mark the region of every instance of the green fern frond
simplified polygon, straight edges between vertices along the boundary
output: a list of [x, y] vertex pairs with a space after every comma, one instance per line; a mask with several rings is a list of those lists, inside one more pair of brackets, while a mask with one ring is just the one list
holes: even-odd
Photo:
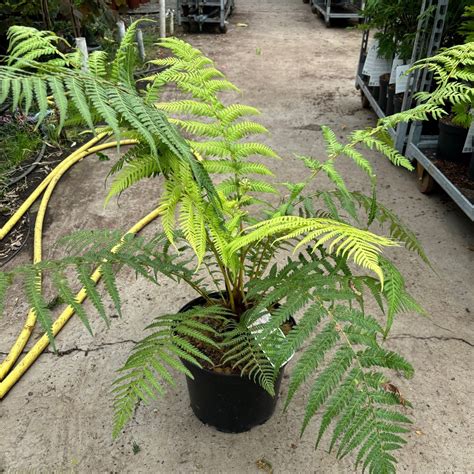
[[72, 291], [65, 275], [60, 271], [55, 271], [52, 276], [55, 288], [58, 290], [58, 294], [61, 301], [70, 306], [71, 306], [90, 334], [93, 335], [92, 327], [91, 326], [86, 312], [83, 306], [76, 299], [76, 297]]
[[24, 278], [24, 289], [27, 300], [30, 306], [33, 310], [42, 328], [48, 336], [50, 343], [55, 351], [56, 350], [52, 327], [53, 324], [51, 312], [48, 308], [48, 305], [42, 294], [41, 283], [41, 274], [38, 269], [25, 267], [21, 270]]
[[311, 375], [318, 367], [323, 360], [327, 352], [335, 345], [339, 338], [338, 334], [335, 330], [335, 324], [331, 322], [326, 325], [314, 338], [311, 342], [309, 347], [297, 362], [292, 372], [289, 385], [287, 399], [285, 403], [285, 409], [287, 408], [297, 391], [301, 386]]
[[245, 142], [243, 143], [239, 143], [234, 145], [234, 153], [236, 157], [241, 158], [245, 158], [253, 155], [257, 155], [269, 157], [274, 158], [279, 158], [278, 154], [270, 147], [264, 144], [258, 143]]
[[191, 134], [202, 137], [209, 137], [213, 138], [222, 136], [222, 130], [219, 124], [213, 123], [206, 123], [195, 121], [175, 119], [170, 119], [170, 122], [178, 126], [182, 130]]
[[351, 226], [346, 224], [328, 219], [307, 219], [294, 216], [282, 216], [262, 222], [249, 228], [249, 232], [233, 242], [228, 250], [231, 254], [239, 249], [265, 237], [281, 234], [278, 240], [294, 238], [301, 235], [306, 234], [296, 247], [297, 248], [315, 239], [314, 248], [331, 241], [329, 248], [330, 253], [335, 250], [336, 255], [344, 255], [352, 259], [357, 265], [375, 272], [383, 284], [384, 277], [379, 262], [379, 257], [382, 247], [388, 247], [397, 245], [394, 241]]
[[78, 279], [83, 286], [86, 292], [88, 298], [89, 298], [99, 314], [108, 327], [110, 325], [110, 321], [106, 313], [105, 307], [102, 301], [102, 299], [98, 291], [97, 291], [95, 282], [91, 279], [90, 274], [90, 269], [88, 265], [78, 265], [77, 268]]
[[200, 209], [196, 205], [195, 200], [190, 196], [184, 195], [181, 200], [181, 205], [179, 213], [179, 217], [180, 227], [186, 239], [194, 250], [198, 259], [198, 265], [201, 263], [206, 251], [206, 239], [207, 241], [206, 229], [203, 215]]
[[111, 76], [113, 82], [120, 82], [128, 85], [134, 87], [135, 82], [133, 77], [134, 67], [138, 61], [136, 52], [137, 48], [135, 40], [137, 30], [141, 22], [148, 21], [146, 20], [139, 20], [134, 22], [128, 27], [116, 53], [114, 60], [112, 61]]
[[178, 100], [180, 101], [171, 102], [155, 103], [154, 106], [159, 109], [165, 112], [175, 114], [191, 114], [196, 116], [205, 117], [214, 117], [215, 113], [211, 105], [206, 103], [192, 100]]
[[34, 93], [39, 109], [39, 113], [37, 125], [38, 127], [42, 122], [47, 114], [48, 105], [47, 94], [47, 88], [46, 83], [39, 79], [40, 78], [35, 78], [34, 85], [33, 84]]
[[111, 198], [122, 193], [122, 192], [143, 179], [153, 177], [160, 173], [161, 169], [159, 161], [155, 156], [149, 155], [143, 155], [128, 162], [116, 175], [106, 198], [106, 205], [110, 200]]
[[[384, 390], [386, 380], [380, 373], [368, 371], [373, 367], [381, 367], [399, 371], [410, 377], [414, 370], [407, 361], [397, 354], [380, 348], [373, 337], [353, 339], [355, 334], [370, 336], [374, 334], [374, 324], [377, 333], [381, 333], [381, 328], [375, 320], [348, 308], [337, 307], [335, 311], [328, 311], [331, 322], [315, 338], [298, 362], [290, 382], [290, 388], [287, 405], [304, 381], [308, 379], [323, 362], [337, 340], [341, 345], [322, 371], [316, 375], [309, 397], [302, 429], [304, 431], [318, 410], [323, 408], [324, 412], [316, 442], [317, 446], [332, 423], [335, 425], [330, 445], [330, 451], [338, 443], [337, 457], [341, 458], [358, 449], [357, 463], [363, 462], [370, 471], [378, 471], [383, 465], [386, 472], [393, 472], [396, 460], [392, 452], [400, 448], [406, 441], [398, 435], [408, 431], [403, 425], [411, 421], [403, 415], [383, 407], [387, 405], [401, 404], [402, 400]], [[353, 332], [356, 326], [359, 332]], [[327, 342], [322, 347], [322, 341]]]
[[39, 31], [34, 28], [25, 26], [14, 25], [8, 29], [7, 38], [9, 42], [8, 50], [9, 56], [7, 63], [10, 66], [14, 65], [17, 68], [28, 67], [30, 62], [43, 58], [53, 56], [61, 58], [65, 62], [67, 57], [58, 49], [59, 44], [63, 43], [67, 45], [66, 41], [52, 32], [48, 31]]
[[205, 157], [210, 157], [208, 158], [216, 157], [223, 158], [228, 157], [229, 153], [228, 146], [224, 142], [220, 141], [209, 141], [201, 142], [190, 140], [189, 143], [192, 149]]
[[221, 121], [224, 126], [227, 127], [238, 119], [245, 116], [253, 116], [260, 115], [260, 111], [253, 107], [245, 105], [239, 104], [232, 104], [227, 106], [218, 112], [218, 117]]
[[[421, 244], [415, 235], [394, 213], [381, 203], [377, 201], [373, 220], [383, 226], [387, 223], [390, 237], [404, 244], [407, 249], [416, 253], [426, 263], [430, 264]], [[372, 197], [359, 192], [350, 192], [351, 199], [364, 209], [366, 213], [370, 212], [374, 202]], [[332, 200], [332, 196], [341, 199], [339, 193], [334, 191], [330, 192], [318, 192], [316, 195], [326, 199], [331, 199], [330, 201], [325, 201], [329, 206], [334, 214], [337, 214], [337, 207]]]
[[[81, 116], [85, 121], [90, 130], [94, 130], [94, 125], [90, 109], [87, 104], [86, 96], [85, 95], [82, 84], [74, 77], [66, 77], [64, 81], [69, 94], [72, 101], [79, 112]], [[40, 103], [40, 109], [42, 108]], [[46, 105], [47, 108], [47, 102]]]
[[92, 74], [96, 76], [101, 78], [105, 78], [107, 74], [107, 66], [108, 56], [105, 51], [94, 51], [89, 55], [88, 60], [88, 67]]
[[271, 395], [275, 396], [275, 368], [268, 355], [263, 351], [262, 346], [258, 344], [254, 336], [247, 326], [241, 322], [232, 325], [231, 329], [226, 331], [225, 338], [221, 345], [226, 349], [222, 361], [226, 364], [233, 364], [233, 367], [239, 367], [242, 375], [251, 378], [263, 388]]
[[333, 130], [326, 126], [322, 126], [321, 129], [326, 143], [327, 151], [328, 155], [330, 159], [335, 157], [339, 155], [343, 148], [343, 144], [340, 144]]
[[119, 371], [119, 378], [115, 380], [113, 391], [115, 399], [114, 404], [115, 413], [113, 434], [115, 438], [133, 415], [135, 407], [140, 401], [147, 402], [156, 398], [164, 393], [164, 384], [173, 386], [175, 378], [171, 372], [172, 369], [192, 378], [192, 373], [184, 366], [184, 361], [197, 366], [201, 367], [199, 360], [203, 360], [212, 363], [206, 355], [188, 342], [189, 337], [204, 341], [208, 344], [216, 345], [206, 334], [214, 332], [211, 327], [198, 322], [194, 318], [205, 317], [224, 317], [226, 313], [223, 308], [216, 306], [210, 306], [172, 315], [166, 315], [156, 318], [155, 322], [147, 328], [159, 330], [149, 335], [135, 345], [130, 356], [124, 365]]
[[232, 142], [234, 142], [251, 135], [264, 134], [268, 133], [268, 130], [262, 125], [255, 122], [246, 121], [242, 121], [235, 124], [229, 127], [226, 132], [227, 138]]
[[425, 312], [421, 306], [417, 304], [413, 298], [407, 293], [404, 279], [396, 267], [388, 260], [383, 258], [381, 261], [381, 266], [385, 276], [385, 285], [383, 289], [383, 295], [387, 302], [387, 321], [385, 331], [385, 335], [387, 335], [392, 326], [395, 315], [401, 312], [408, 311], [413, 311], [423, 315]]
[[317, 411], [326, 401], [333, 392], [339, 385], [345, 374], [351, 365], [353, 360], [354, 354], [350, 348], [343, 346], [336, 353], [333, 357], [331, 362], [322, 372], [317, 378], [311, 390], [306, 408], [305, 414], [301, 431], [304, 432], [307, 426]]
[[244, 162], [238, 162], [223, 160], [206, 160], [203, 165], [208, 172], [214, 174], [216, 173], [223, 174], [233, 173], [237, 176], [242, 176], [250, 174], [255, 174], [273, 176], [273, 173], [264, 165], [260, 163]]

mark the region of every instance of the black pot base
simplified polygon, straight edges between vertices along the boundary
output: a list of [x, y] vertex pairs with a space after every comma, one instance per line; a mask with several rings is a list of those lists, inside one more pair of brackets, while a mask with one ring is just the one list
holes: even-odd
[[233, 430], [220, 426], [216, 426], [208, 423], [204, 417], [202, 419], [196, 412], [192, 405], [190, 403], [190, 406], [193, 411], [194, 416], [203, 424], [209, 427], [214, 429], [219, 432], [231, 434], [236, 434], [248, 432], [252, 430], [252, 428], [263, 425], [264, 424], [272, 417], [272, 415], [258, 423], [246, 429], [242, 429], [238, 431]]
[[467, 136], [468, 130], [464, 128], [445, 122], [442, 119], [439, 123], [439, 135], [437, 152], [438, 158], [442, 160], [456, 162], [468, 165], [471, 158], [471, 153], [463, 153], [464, 144]]
[[[273, 414], [277, 404], [279, 392], [284, 370], [284, 365], [280, 370], [276, 379], [274, 389], [276, 395], [272, 396], [253, 380], [239, 374], [227, 374], [214, 372], [205, 368], [200, 368], [182, 358], [182, 362], [191, 373], [194, 379], [186, 377], [187, 384], [190, 400], [190, 405], [196, 417], [203, 423], [214, 427], [219, 431], [229, 433], [239, 433], [248, 431], [254, 427], [264, 424]], [[179, 312], [184, 312], [194, 307], [205, 304], [204, 298], [197, 298], [182, 308]]]

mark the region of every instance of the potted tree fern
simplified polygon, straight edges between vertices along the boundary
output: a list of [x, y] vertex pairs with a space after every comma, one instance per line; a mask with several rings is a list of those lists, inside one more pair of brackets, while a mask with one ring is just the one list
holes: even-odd
[[[325, 160], [300, 157], [309, 174], [304, 182], [275, 184], [272, 170], [254, 157], [278, 158], [275, 150], [253, 138], [267, 130], [249, 118], [258, 114], [257, 108], [222, 100], [221, 91], [238, 91], [203, 53], [177, 38], [160, 42], [173, 56], [151, 62], [167, 69], [143, 79], [147, 87], [138, 87], [134, 78], [136, 22], [129, 28], [113, 60], [100, 51], [90, 54], [87, 70], [82, 68], [78, 51], [63, 52], [62, 41], [53, 34], [20, 27], [11, 28], [9, 64], [0, 67], [1, 101], [12, 95], [14, 106], [37, 107], [42, 118], [53, 105], [61, 126], [82, 121], [89, 129], [136, 139], [136, 145], [124, 151], [111, 170], [114, 177], [107, 200], [145, 178], [162, 176], [162, 192], [157, 196], [161, 227], [149, 239], [107, 231], [83, 231], [63, 240], [68, 257], [20, 267], [0, 274], [0, 294], [2, 301], [14, 281], [24, 286], [27, 298], [54, 347], [51, 313], [37, 285], [38, 278], [49, 276], [64, 302], [72, 307], [90, 330], [88, 316], [74, 297], [72, 275], [74, 271], [97, 310], [108, 323], [101, 293], [96, 289], [90, 275], [94, 265], [101, 264], [106, 290], [120, 313], [121, 307], [117, 269], [124, 266], [156, 284], [162, 276], [190, 285], [198, 297], [176, 312], [151, 319], [145, 338], [136, 345], [114, 384], [114, 437], [119, 435], [139, 402], [157, 398], [180, 372], [188, 377], [192, 408], [199, 417], [223, 430], [240, 431], [267, 420], [275, 407], [282, 370], [297, 351], [303, 351], [291, 370], [287, 406], [297, 392], [308, 384], [309, 396], [303, 423], [303, 431], [319, 410], [323, 410], [317, 445], [330, 426], [334, 426], [330, 444], [339, 458], [356, 451], [356, 464], [375, 472], [392, 472], [395, 468], [394, 451], [402, 447], [410, 421], [405, 412], [409, 404], [390, 382], [389, 369], [411, 377], [414, 368], [401, 356], [383, 347], [397, 313], [422, 310], [406, 290], [403, 277], [383, 250], [402, 245], [426, 259], [414, 235], [376, 197], [376, 176], [362, 148], [377, 150], [395, 164], [411, 170], [411, 164], [391, 146], [386, 129], [401, 120], [423, 119], [432, 107], [427, 104], [381, 121], [376, 127], [351, 133], [347, 143], [341, 143], [329, 128], [322, 129], [328, 150]], [[370, 195], [349, 190], [337, 169], [337, 162], [346, 158], [366, 173], [371, 187]], [[333, 189], [317, 188], [315, 180], [325, 174], [333, 184]], [[368, 297], [377, 303], [382, 313], [374, 317], [366, 309]], [[370, 230], [372, 225], [388, 225], [387, 237]], [[178, 92], [171, 102], [164, 93], [170, 83]]]

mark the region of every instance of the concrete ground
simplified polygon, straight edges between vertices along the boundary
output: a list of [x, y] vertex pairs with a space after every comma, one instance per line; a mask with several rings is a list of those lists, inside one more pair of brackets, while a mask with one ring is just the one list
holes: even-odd
[[[114, 372], [123, 362], [132, 344], [153, 315], [178, 308], [193, 295], [186, 289], [165, 282], [160, 289], [124, 275], [124, 320], [115, 320], [110, 331], [97, 321], [95, 338], [88, 335], [78, 320], [71, 321], [58, 338], [60, 357], [46, 352], [0, 404], [0, 472], [62, 472], [257, 473], [257, 461], [265, 459], [276, 473], [352, 473], [352, 460], [337, 461], [324, 447], [314, 450], [316, 422], [301, 440], [299, 436], [305, 395], [300, 393], [287, 414], [279, 410], [267, 424], [240, 435], [223, 434], [201, 424], [190, 412], [184, 379], [160, 403], [140, 407], [124, 436], [113, 443], [111, 439], [111, 400], [109, 391]], [[415, 176], [395, 168], [374, 154], [378, 177], [380, 200], [393, 208], [417, 233], [434, 265], [436, 274], [411, 255], [395, 255], [412, 291], [430, 313], [429, 319], [410, 315], [397, 319], [389, 345], [409, 357], [417, 372], [412, 381], [395, 381], [413, 405], [414, 424], [407, 447], [400, 454], [400, 472], [427, 473], [474, 473], [472, 365], [474, 361], [473, 224], [444, 194], [427, 197], [418, 193]], [[243, 91], [241, 101], [259, 107], [263, 113], [261, 120], [272, 132], [267, 141], [286, 159], [276, 165], [279, 180], [300, 180], [306, 173], [294, 154], [324, 157], [320, 125], [331, 125], [339, 135], [375, 123], [374, 114], [361, 108], [359, 95], [353, 87], [361, 34], [353, 29], [327, 29], [300, 0], [239, 0], [227, 35], [194, 35], [186, 38], [209, 54]], [[49, 210], [45, 238], [46, 256], [56, 255], [50, 247], [57, 237], [82, 227], [128, 227], [155, 205], [159, 181], [149, 182], [127, 192], [120, 202], [103, 209], [104, 181], [109, 165], [91, 156], [75, 167], [59, 184]], [[10, 347], [28, 309], [22, 299], [11, 298], [6, 317], [0, 323], [0, 352], [4, 354]], [[363, 177], [348, 163], [341, 166], [353, 189], [365, 187]], [[31, 248], [17, 257], [15, 264], [30, 258]], [[286, 393], [287, 380], [283, 382], [282, 393]], [[133, 444], [141, 449], [134, 455]]]

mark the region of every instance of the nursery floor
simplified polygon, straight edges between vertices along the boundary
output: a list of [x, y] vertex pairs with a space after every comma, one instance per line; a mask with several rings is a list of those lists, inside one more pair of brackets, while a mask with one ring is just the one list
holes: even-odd
[[[113, 443], [110, 437], [112, 415], [109, 391], [114, 372], [124, 361], [133, 341], [141, 337], [143, 327], [156, 313], [175, 310], [193, 295], [185, 288], [165, 283], [158, 289], [124, 275], [124, 320], [115, 319], [110, 331], [98, 322], [94, 339], [73, 319], [58, 338], [60, 357], [46, 352], [0, 404], [0, 472], [63, 472], [256, 473], [265, 466], [277, 473], [353, 473], [351, 459], [338, 462], [325, 445], [314, 451], [316, 422], [300, 440], [299, 436], [305, 397], [300, 394], [287, 413], [278, 412], [267, 424], [240, 435], [222, 434], [201, 424], [191, 413], [183, 379], [159, 404], [139, 407], [125, 435]], [[436, 274], [413, 257], [399, 252], [396, 256], [415, 296], [424, 304], [431, 318], [408, 315], [397, 320], [388, 346], [401, 350], [413, 363], [417, 371], [413, 381], [393, 380], [414, 406], [414, 424], [406, 449], [401, 453], [400, 472], [431, 473], [466, 473], [474, 471], [473, 432], [474, 293], [474, 225], [444, 194], [427, 197], [418, 193], [415, 175], [395, 168], [375, 154], [381, 201], [392, 207], [416, 231], [433, 263]], [[300, 0], [239, 0], [227, 35], [194, 35], [186, 38], [209, 54], [242, 90], [241, 101], [259, 107], [263, 113], [261, 120], [273, 133], [266, 139], [285, 159], [275, 164], [280, 181], [304, 179], [306, 172], [294, 155], [323, 156], [320, 125], [331, 125], [339, 136], [374, 123], [375, 116], [361, 107], [359, 93], [353, 88], [360, 43], [359, 31], [325, 27]], [[127, 192], [118, 204], [103, 208], [104, 182], [110, 163], [91, 156], [79, 164], [60, 182], [48, 213], [45, 241], [46, 256], [54, 255], [51, 245], [57, 238], [79, 228], [118, 226], [125, 229], [154, 207], [159, 180]], [[12, 299], [6, 316], [0, 323], [0, 354], [7, 352], [28, 310], [23, 299]], [[349, 164], [342, 164], [352, 188], [365, 188], [366, 179]], [[29, 260], [32, 248], [23, 250], [13, 263]], [[287, 383], [285, 378], [282, 391], [285, 396]]]

